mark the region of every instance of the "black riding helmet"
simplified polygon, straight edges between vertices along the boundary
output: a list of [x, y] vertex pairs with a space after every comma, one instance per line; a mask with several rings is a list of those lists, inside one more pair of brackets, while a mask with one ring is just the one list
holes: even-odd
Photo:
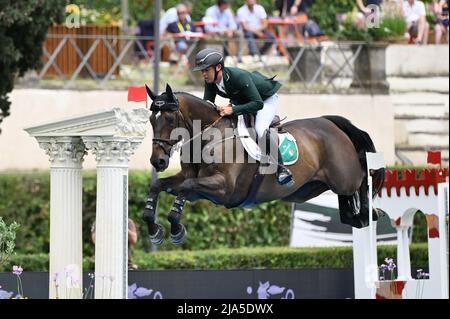
[[222, 54], [218, 51], [214, 49], [208, 48], [201, 50], [196, 56], [195, 62], [195, 66], [192, 71], [201, 71], [206, 69], [211, 66], [215, 66], [219, 64], [221, 64], [223, 69], [224, 65], [224, 58]]

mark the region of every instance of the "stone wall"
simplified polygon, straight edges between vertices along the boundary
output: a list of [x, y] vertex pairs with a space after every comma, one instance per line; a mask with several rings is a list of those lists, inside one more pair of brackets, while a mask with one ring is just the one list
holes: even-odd
[[[141, 105], [145, 107], [144, 103], [127, 102], [127, 91], [81, 91], [57, 90], [15, 89], [11, 94], [11, 116], [7, 117], [1, 125], [3, 132], [0, 136], [0, 170], [20, 170], [45, 169], [49, 168], [48, 158], [35, 140], [26, 133], [23, 128], [75, 115], [92, 112], [106, 107], [135, 107]], [[360, 128], [368, 132], [373, 139], [378, 151], [384, 152], [387, 163], [392, 165], [395, 161], [394, 128], [394, 121], [393, 110], [390, 96], [348, 95], [314, 95], [282, 94], [279, 113], [281, 117], [287, 116], [289, 120], [298, 118], [315, 117], [323, 115], [341, 115], [349, 119]], [[149, 124], [149, 132], [142, 145], [131, 158], [130, 169], [150, 169], [149, 159], [151, 155], [152, 143], [151, 128]], [[84, 168], [95, 169], [96, 161], [90, 153], [85, 157]], [[179, 159], [175, 156], [171, 161], [171, 168], [179, 168]], [[217, 104], [225, 104], [226, 100], [216, 100]], [[193, 92], [196, 96], [201, 96], [202, 92]]]

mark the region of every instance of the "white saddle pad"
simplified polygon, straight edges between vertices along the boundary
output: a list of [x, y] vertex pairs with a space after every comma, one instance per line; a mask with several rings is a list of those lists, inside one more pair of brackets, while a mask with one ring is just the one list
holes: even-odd
[[[245, 123], [244, 116], [239, 114], [238, 119], [237, 132], [243, 146], [249, 155], [249, 156], [260, 162], [262, 153], [258, 145], [251, 137], [247, 127]], [[289, 133], [278, 133], [280, 145], [281, 145], [285, 139], [290, 139], [291, 141], [295, 141], [294, 137]], [[288, 165], [292, 165], [297, 161], [298, 157], [291, 161], [283, 164]], [[294, 146], [297, 148], [297, 145]], [[297, 151], [298, 154], [298, 148]]]

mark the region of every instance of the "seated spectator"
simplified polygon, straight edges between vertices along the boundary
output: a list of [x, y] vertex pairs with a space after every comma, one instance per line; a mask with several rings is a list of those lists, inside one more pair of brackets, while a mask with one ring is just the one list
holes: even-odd
[[442, 39], [442, 35], [445, 34], [447, 35], [447, 43], [449, 40], [449, 35], [448, 12], [448, 1], [444, 0], [434, 0], [430, 5], [430, 11], [434, 16], [435, 20], [435, 24], [434, 28], [435, 32], [435, 44], [440, 44]]
[[[233, 13], [231, 12], [229, 0], [218, 0], [216, 5], [209, 7], [206, 11], [203, 21], [208, 22], [210, 21], [218, 24], [205, 24], [205, 32], [210, 35], [217, 36], [224, 38], [232, 38], [236, 35], [237, 31], [237, 25], [234, 18]], [[226, 47], [228, 45], [227, 42], [224, 48], [224, 55], [227, 56], [228, 55], [228, 51]]]
[[[167, 31], [167, 29], [168, 25], [178, 20], [177, 7], [173, 7], [169, 9], [168, 9], [162, 17], [161, 16], [160, 23], [160, 33], [163, 33]], [[181, 4], [184, 4], [186, 8], [187, 12], [186, 19], [191, 23], [191, 19], [190, 15], [192, 12], [193, 7], [191, 2], [190, 1], [186, 1]]]
[[[188, 11], [186, 5], [182, 4], [178, 4], [176, 8], [177, 10], [178, 20], [175, 22], [169, 24], [166, 30], [166, 33], [175, 34], [190, 32], [194, 32], [196, 31], [195, 27], [192, 22], [187, 20]], [[188, 51], [188, 45], [185, 38], [180, 38], [175, 40], [175, 44], [177, 52], [184, 54]]]
[[231, 12], [229, 0], [218, 0], [216, 5], [209, 7], [206, 11], [205, 15], [204, 20], [210, 20], [218, 23], [215, 25], [209, 24], [205, 25], [205, 32], [209, 34], [218, 34], [223, 35], [227, 37], [232, 37], [237, 29], [237, 25], [234, 18], [233, 13]]
[[276, 0], [275, 3], [275, 8], [279, 11], [280, 15], [280, 17], [284, 18], [290, 16], [295, 16], [308, 13], [309, 9], [312, 5], [313, 4], [313, 0]]
[[403, 3], [403, 10], [407, 24], [407, 29], [410, 35], [411, 39], [416, 39], [415, 43], [420, 45], [423, 44], [427, 44], [428, 40], [429, 25], [426, 19], [426, 13], [425, 6], [423, 2], [418, 0], [405, 0]]
[[[134, 222], [131, 218], [128, 218], [128, 268], [129, 270], [133, 270], [138, 269], [138, 266], [132, 263], [132, 258], [131, 249], [137, 242], [138, 237], [137, 232], [137, 228]], [[95, 221], [91, 228], [91, 239], [94, 245], [95, 245], [96, 241], [96, 232]]]
[[275, 36], [267, 30], [268, 24], [266, 11], [262, 6], [256, 3], [256, 0], [246, 0], [246, 3], [237, 11], [237, 18], [243, 29], [245, 38], [247, 39], [250, 54], [254, 56], [259, 56], [259, 52], [256, 43], [255, 39], [264, 39], [265, 42], [260, 51], [261, 54], [266, 54], [275, 42]]

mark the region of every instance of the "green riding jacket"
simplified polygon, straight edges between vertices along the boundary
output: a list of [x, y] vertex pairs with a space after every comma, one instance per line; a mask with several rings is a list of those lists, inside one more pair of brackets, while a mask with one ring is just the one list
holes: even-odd
[[263, 108], [264, 104], [263, 101], [272, 96], [280, 89], [281, 83], [273, 79], [275, 78], [268, 78], [256, 71], [251, 73], [247, 71], [236, 68], [229, 67], [225, 67], [222, 74], [223, 76], [224, 84], [227, 94], [225, 94], [218, 89], [215, 83], [210, 84], [206, 83], [204, 94], [204, 100], [208, 100], [214, 103], [217, 94], [223, 97], [228, 98], [233, 106], [233, 114], [238, 115], [249, 113], [254, 113]]

